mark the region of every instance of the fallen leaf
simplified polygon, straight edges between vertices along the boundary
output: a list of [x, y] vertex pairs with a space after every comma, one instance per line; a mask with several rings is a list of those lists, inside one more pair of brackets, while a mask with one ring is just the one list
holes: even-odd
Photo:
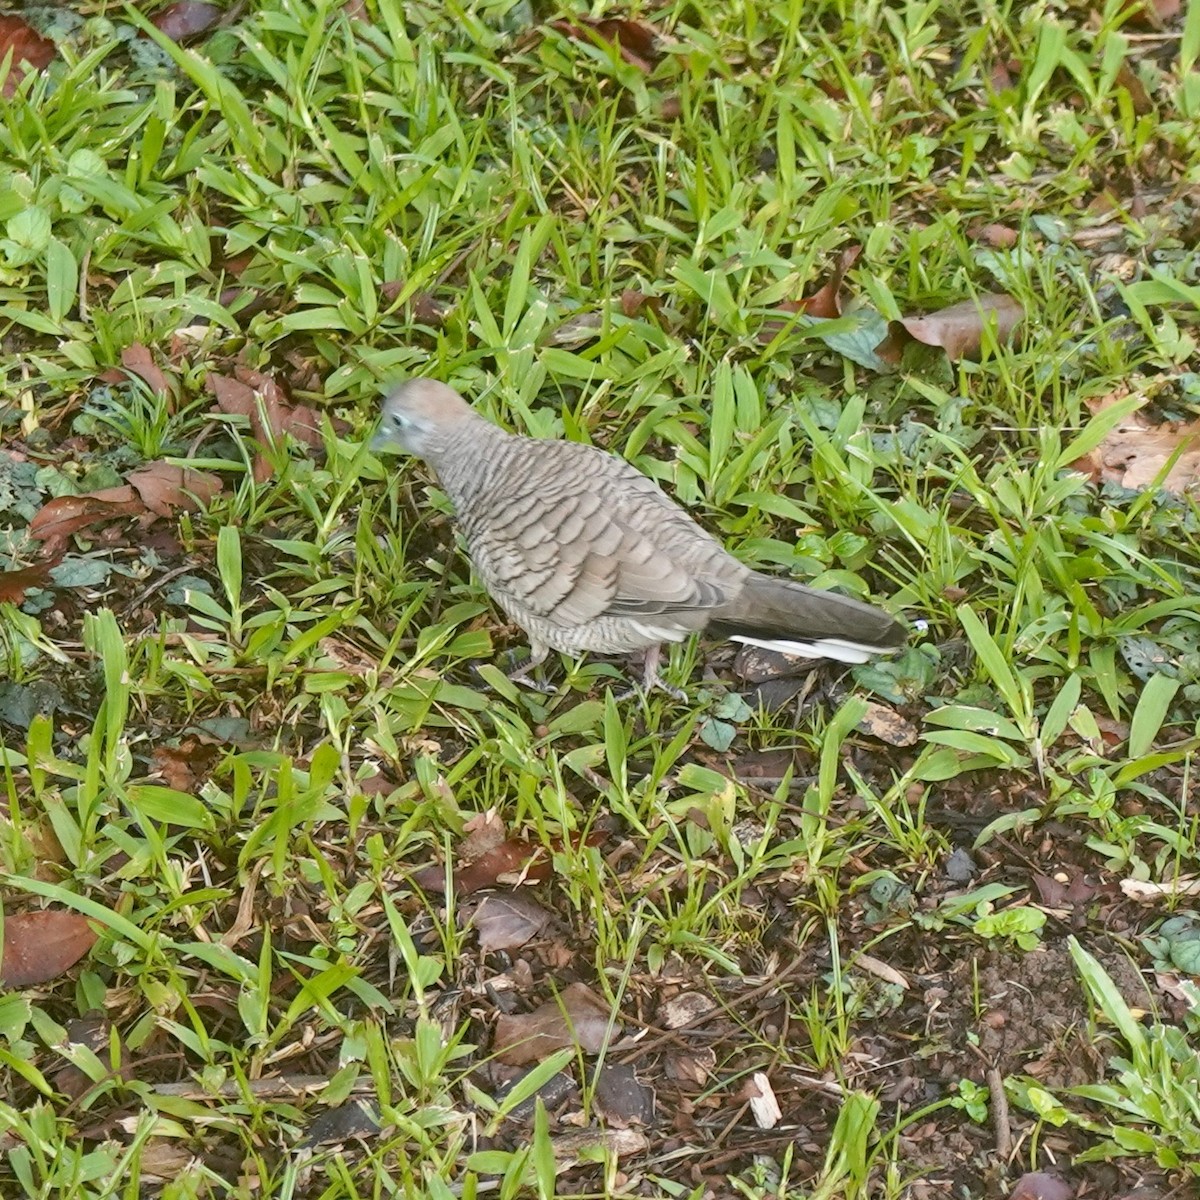
[[876, 354], [886, 362], [898, 363], [905, 341], [911, 339], [928, 346], [942, 347], [951, 361], [973, 356], [980, 350], [985, 329], [994, 324], [996, 342], [1006, 343], [1025, 316], [1024, 307], [1012, 296], [1005, 294], [985, 294], [924, 316], [889, 322], [889, 334], [876, 348]]
[[496, 893], [485, 896], [479, 903], [471, 922], [477, 934], [480, 948], [485, 954], [497, 951], [516, 949], [532, 940], [553, 919], [549, 912], [529, 896], [519, 892], [507, 894]]
[[659, 1022], [665, 1029], [680, 1029], [694, 1024], [718, 1008], [717, 1002], [707, 995], [697, 992], [684, 992], [666, 1001], [660, 1009], [658, 1015]]
[[551, 27], [568, 39], [583, 42], [616, 44], [622, 59], [645, 73], [650, 73], [654, 64], [662, 57], [661, 36], [652, 26], [635, 20], [614, 18], [598, 19], [580, 17], [574, 20], [560, 19], [550, 22]]
[[624, 289], [620, 296], [620, 305], [623, 315], [630, 319], [635, 318], [641, 310], [648, 302], [648, 297], [640, 291], [632, 289]]
[[[319, 447], [322, 441], [317, 413], [308, 406], [291, 404], [277, 382], [269, 376], [249, 368], [238, 366], [233, 377], [210, 372], [205, 385], [214, 396], [219, 409], [226, 414], [240, 416], [248, 419], [254, 439], [264, 446], [274, 446], [288, 433], [308, 447]], [[270, 464], [260, 453], [255, 459], [253, 472], [256, 482], [262, 482], [273, 474]]]
[[621, 1030], [620, 1023], [610, 1022], [609, 1005], [582, 982], [568, 984], [559, 995], [528, 1014], [502, 1014], [497, 1018], [492, 1047], [501, 1063], [518, 1066], [541, 1060], [558, 1049], [574, 1047], [588, 1054], [599, 1053], [607, 1039], [619, 1037]]
[[155, 746], [151, 756], [153, 774], [161, 778], [168, 787], [180, 792], [191, 793], [206, 778], [218, 754], [217, 747], [192, 734], [184, 737], [178, 747], [162, 744]]
[[47, 555], [52, 557], [60, 554], [68, 539], [75, 533], [90, 526], [127, 517], [141, 516], [147, 512], [146, 506], [131, 485], [124, 485], [77, 496], [62, 496], [50, 500], [32, 518], [28, 531], [29, 535], [45, 544]]
[[19, 605], [23, 603], [27, 591], [45, 587], [50, 581], [50, 571], [58, 560], [57, 559], [32, 566], [15, 570], [10, 570], [0, 573], [0, 603]]
[[793, 655], [760, 647], [744, 646], [737, 653], [732, 668], [735, 675], [750, 684], [759, 684], [777, 679], [788, 678], [809, 672], [819, 660]]
[[1016, 79], [1020, 77], [1021, 65], [1020, 60], [1013, 58], [996, 60], [992, 63], [988, 77], [992, 90], [998, 93], [1014, 88]]
[[[549, 849], [505, 836], [505, 825], [494, 809], [470, 818], [464, 826], [465, 837], [458, 848], [458, 861], [453, 874], [453, 887], [461, 896], [499, 885], [517, 886], [522, 883], [544, 881], [552, 873], [552, 857], [561, 847], [561, 843], [552, 843]], [[443, 866], [433, 866], [415, 872], [412, 879], [427, 893], [440, 894], [444, 893], [446, 878]], [[602, 844], [606, 835], [599, 829], [591, 829], [584, 843], [590, 847]]]
[[[855, 244], [847, 247], [841, 252], [826, 282], [813, 294], [796, 301], [785, 301], [778, 306], [779, 311], [790, 314], [801, 313], [821, 319], [836, 319], [842, 315], [840, 296], [844, 276], [860, 256], [862, 247]], [[788, 322], [772, 317], [764, 323], [758, 334], [758, 341], [769, 344], [786, 326]]]
[[1096, 886], [1088, 883], [1083, 875], [1077, 874], [1073, 879], [1069, 878], [1061, 879], [1035, 872], [1030, 876], [1037, 890], [1040, 905], [1050, 909], [1067, 911], [1079, 908], [1089, 903], [1100, 889]]
[[1134, 27], [1160, 31], [1182, 11], [1182, 0], [1130, 0], [1124, 7], [1121, 15], [1127, 15], [1128, 23]]
[[[1200, 421], [1152, 424], [1141, 409], [1129, 415], [1108, 433], [1096, 449], [1070, 465], [1072, 469], [1086, 475], [1096, 482], [1111, 482], [1132, 490], [1142, 489], [1153, 484], [1174, 454], [1180, 454], [1160, 484], [1164, 490], [1181, 493], [1193, 485], [1200, 476]], [[1088, 404], [1093, 413], [1101, 412], [1128, 394], [1126, 389], [1119, 389]]]
[[596, 312], [586, 312], [577, 314], [553, 328], [544, 339], [544, 344], [554, 346], [579, 347], [596, 340], [602, 333], [604, 322], [603, 314]]
[[365, 1096], [319, 1113], [309, 1126], [306, 1145], [345, 1143], [353, 1139], [367, 1139], [378, 1134], [383, 1127], [380, 1110], [376, 1102]]
[[140, 343], [134, 343], [123, 350], [121, 354], [122, 365], [125, 371], [141, 379], [159, 396], [169, 395], [172, 391], [167, 376], [155, 362], [149, 348]]
[[973, 226], [968, 232], [971, 237], [993, 248], [1005, 249], [1013, 247], [1017, 242], [1019, 237], [1018, 232], [1005, 225], [996, 223]]
[[763, 1072], [755, 1072], [742, 1088], [742, 1098], [748, 1102], [756, 1125], [761, 1129], [772, 1129], [782, 1118], [782, 1113], [768, 1076]]
[[63, 909], [45, 909], [4, 917], [3, 961], [0, 965], [0, 982], [14, 989], [50, 981], [65, 972], [88, 952], [97, 939], [86, 918], [78, 913]]
[[1183, 896], [1200, 896], [1200, 879], [1188, 877], [1178, 877], [1165, 883], [1126, 879], [1120, 881], [1120, 889], [1124, 895], [1139, 903], [1149, 904], [1162, 900], [1174, 901]]
[[199, 0], [178, 0], [151, 17], [151, 23], [168, 38], [181, 43], [207, 32], [218, 24], [222, 15], [222, 9], [216, 5]]
[[0, 91], [4, 97], [12, 97], [23, 78], [29, 73], [42, 70], [55, 58], [57, 51], [54, 43], [40, 35], [20, 17], [10, 14], [0, 14], [0, 62], [12, 51], [12, 65]]
[[868, 702], [865, 713], [858, 726], [860, 730], [890, 745], [897, 746], [910, 746], [916, 743], [919, 735], [916, 727], [893, 709], [875, 702]]
[[[457, 867], [454, 872], [454, 886], [457, 893], [465, 895], [503, 883], [515, 883], [519, 881], [542, 881], [549, 877], [551, 869], [550, 859], [543, 849], [520, 840], [509, 839]], [[427, 883], [422, 872], [416, 880], [429, 891], [437, 893], [444, 889], [444, 874], [438, 871], [436, 883], [432, 878]]]
[[907, 990], [911, 985], [907, 977], [901, 972], [887, 963], [866, 953], [860, 953], [853, 959], [853, 965], [874, 975], [888, 983], [903, 990]]
[[1154, 105], [1144, 85], [1128, 61], [1121, 64], [1114, 81], [1116, 85], [1125, 89], [1128, 94], [1135, 115], [1142, 116], [1146, 115], [1153, 111]]
[[593, 1078], [593, 1100], [605, 1119], [607, 1125], [624, 1130], [632, 1126], [651, 1126], [655, 1115], [655, 1094], [653, 1089], [638, 1078], [635, 1066], [630, 1063], [615, 1064], [606, 1060]]
[[1071, 1200], [1076, 1190], [1059, 1177], [1042, 1172], [1032, 1172], [1021, 1176], [1010, 1195], [1009, 1200]]
[[178, 509], [190, 512], [197, 511], [221, 492], [223, 486], [219, 477], [205, 472], [157, 461], [136, 469], [127, 475], [127, 480], [137, 491], [146, 508], [159, 517], [168, 518]]

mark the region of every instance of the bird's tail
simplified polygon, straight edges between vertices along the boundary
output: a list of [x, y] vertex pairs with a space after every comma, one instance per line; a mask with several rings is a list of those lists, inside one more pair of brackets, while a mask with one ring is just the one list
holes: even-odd
[[881, 609], [837, 593], [813, 589], [792, 581], [755, 573], [749, 577], [736, 600], [715, 611], [706, 629], [711, 633], [750, 645], [810, 658], [828, 658], [847, 663], [864, 663], [875, 655], [898, 649], [908, 637], [905, 627]]

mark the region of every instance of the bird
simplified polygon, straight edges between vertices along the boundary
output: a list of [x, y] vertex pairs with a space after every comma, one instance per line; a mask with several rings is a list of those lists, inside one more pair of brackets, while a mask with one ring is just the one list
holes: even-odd
[[643, 654], [643, 691], [659, 688], [680, 696], [657, 675], [663, 646], [699, 633], [788, 654], [855, 664], [901, 648], [907, 637], [906, 627], [884, 610], [859, 600], [754, 570], [733, 555], [651, 479], [621, 457], [588, 444], [512, 434], [480, 414], [451, 386], [418, 376], [398, 385], [386, 398], [370, 448], [377, 453], [408, 453], [428, 463], [452, 504], [474, 571], [498, 607], [529, 636], [529, 658], [510, 678], [532, 684], [529, 674], [554, 650], [566, 653]]

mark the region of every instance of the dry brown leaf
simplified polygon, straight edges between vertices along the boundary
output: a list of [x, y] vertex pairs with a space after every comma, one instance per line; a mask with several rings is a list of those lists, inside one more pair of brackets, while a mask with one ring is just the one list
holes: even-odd
[[481, 951], [485, 953], [519, 948], [533, 939], [553, 919], [548, 911], [526, 894], [518, 892], [506, 894], [498, 893], [487, 895], [480, 901], [471, 922], [477, 933]]
[[1019, 1179], [1010, 1195], [1009, 1200], [1070, 1200], [1075, 1194], [1075, 1188], [1059, 1177], [1042, 1172], [1032, 1172], [1024, 1175]]
[[218, 754], [217, 746], [202, 741], [197, 735], [188, 735], [182, 739], [178, 747], [162, 744], [155, 746], [150, 758], [154, 775], [161, 777], [167, 786], [177, 791], [190, 793], [206, 778]]
[[35, 514], [29, 525], [28, 535], [45, 543], [47, 555], [53, 556], [59, 553], [73, 534], [89, 526], [122, 518], [143, 515], [148, 510], [132, 486], [123, 485], [77, 496], [63, 496], [52, 499]]
[[595, 1104], [608, 1126], [620, 1129], [642, 1126], [647, 1127], [653, 1124], [655, 1113], [655, 1093], [652, 1087], [639, 1078], [637, 1068], [631, 1063], [615, 1063], [606, 1060], [600, 1067], [598, 1074], [593, 1077]]
[[9, 987], [21, 988], [49, 981], [65, 972], [88, 952], [97, 939], [85, 916], [66, 909], [46, 909], [5, 917], [3, 959], [0, 965], [0, 982]]
[[905, 342], [910, 338], [925, 345], [944, 349], [949, 359], [955, 361], [975, 355], [980, 350], [985, 329], [994, 324], [996, 342], [1006, 343], [1025, 317], [1024, 307], [1009, 294], [985, 294], [923, 316], [889, 322], [889, 334], [876, 348], [877, 355], [886, 362], [898, 362]]
[[997, 223], [990, 223], [972, 227], [968, 232], [971, 237], [991, 247], [1005, 249], [1010, 248], [1016, 244], [1019, 236], [1017, 232], [1008, 226]]
[[1200, 421], [1190, 421], [1185, 424], [1150, 425], [1140, 413], [1135, 413], [1105, 438], [1087, 457], [1073, 464], [1074, 470], [1080, 470], [1094, 479], [1108, 480], [1124, 487], [1137, 488], [1150, 486], [1178, 449], [1182, 451], [1159, 486], [1170, 492], [1186, 492], [1200, 476]]
[[217, 25], [222, 17], [222, 9], [216, 5], [199, 0], [177, 0], [151, 18], [152, 24], [166, 36], [177, 42], [184, 42], [204, 34]]
[[[212, 373], [207, 376], [206, 386], [216, 399], [218, 408], [224, 413], [245, 417], [249, 422], [253, 438], [265, 447], [277, 444], [288, 433], [304, 444], [314, 448], [321, 445], [319, 418], [313, 409], [304, 405], [292, 405], [277, 382], [269, 376], [244, 366], [237, 366], [234, 377]], [[272, 475], [272, 466], [260, 453], [255, 459], [253, 473], [256, 482], [262, 482]]]
[[19, 605], [24, 602], [27, 591], [46, 587], [50, 580], [50, 571], [59, 561], [55, 559], [40, 564], [15, 570], [10, 570], [0, 573], [0, 603]]
[[12, 97], [21, 81], [29, 72], [41, 70], [48, 66], [57, 54], [55, 44], [39, 34], [23, 19], [11, 14], [0, 14], [0, 62], [12, 51], [12, 65], [0, 92], [5, 97]]
[[[845, 248], [838, 257], [827, 281], [814, 293], [797, 301], [785, 301], [778, 306], [780, 311], [789, 314], [802, 313], [816, 318], [835, 319], [842, 315], [840, 300], [841, 289], [845, 274], [860, 257], [862, 246], [855, 244]], [[758, 334], [758, 341], [765, 343], [771, 342], [788, 323], [783, 320], [772, 318], [765, 321]]]
[[576, 1047], [588, 1054], [598, 1053], [607, 1039], [620, 1036], [621, 1026], [614, 1022], [611, 1026], [609, 1005], [582, 982], [574, 982], [565, 987], [560, 995], [527, 1014], [502, 1014], [497, 1018], [492, 1047], [501, 1063], [518, 1066], [541, 1060], [558, 1049]]
[[864, 953], [860, 953], [853, 960], [854, 965], [903, 990], [907, 990], [911, 986], [907, 977], [901, 972], [887, 963], [871, 955]]
[[1144, 29], [1161, 30], [1182, 12], [1183, 0], [1129, 0], [1122, 12], [1128, 15], [1128, 22], [1131, 26]]
[[919, 734], [915, 726], [904, 718], [892, 708], [868, 701], [864, 715], [858, 726], [860, 730], [890, 745], [897, 746], [910, 746], [917, 742]]
[[127, 480], [137, 491], [146, 508], [159, 517], [168, 518], [177, 510], [196, 511], [222, 491], [222, 481], [216, 476], [205, 472], [157, 461], [136, 469], [127, 475]]
[[591, 43], [598, 41], [616, 44], [622, 59], [646, 73], [650, 72], [653, 66], [662, 56], [660, 35], [653, 27], [645, 23], [629, 19], [594, 19], [581, 17], [574, 20], [560, 19], [550, 22], [551, 27], [568, 39]]
[[[1099, 446], [1087, 455], [1071, 464], [1072, 469], [1086, 475], [1095, 482], [1112, 482], [1133, 490], [1151, 486], [1177, 450], [1180, 454], [1159, 486], [1168, 491], [1183, 493], [1200, 478], [1200, 421], [1151, 424], [1141, 409], [1133, 413], [1107, 434]], [[1128, 395], [1128, 389], [1120, 389], [1093, 402], [1088, 406], [1093, 413], [1099, 413]]]
[[156, 364], [149, 348], [140, 343], [135, 343], [122, 350], [121, 357], [123, 371], [114, 372], [118, 376], [114, 382], [120, 381], [126, 372], [134, 375], [143, 380], [156, 394], [164, 396], [170, 394], [172, 390], [168, 377]]

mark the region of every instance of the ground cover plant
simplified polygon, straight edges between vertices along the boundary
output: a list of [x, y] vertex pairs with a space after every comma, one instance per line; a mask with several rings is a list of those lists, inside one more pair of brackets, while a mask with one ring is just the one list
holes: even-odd
[[[1200, 5], [682, 0], [674, 4], [263, 0], [154, 7], [83, 1], [0, 13], [0, 750], [3, 935], [0, 1004], [0, 1194], [9, 1197], [407, 1196], [1190, 1197], [1200, 1181], [1200, 909], [1194, 764], [1200, 691], [1200, 370]], [[423, 468], [366, 449], [383, 387], [414, 372], [449, 381], [509, 428], [595, 442], [636, 462], [753, 566], [883, 601], [914, 627], [903, 652], [847, 671], [704, 642], [673, 647], [663, 674], [689, 697], [629, 697], [621, 663], [556, 660], [544, 696], [506, 680], [502, 652], [522, 645], [470, 578], [442, 496]]]

